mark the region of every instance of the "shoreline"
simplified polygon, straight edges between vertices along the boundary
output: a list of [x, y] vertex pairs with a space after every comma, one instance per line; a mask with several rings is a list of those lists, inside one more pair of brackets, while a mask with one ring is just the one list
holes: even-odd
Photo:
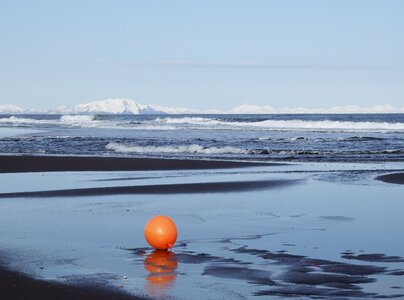
[[275, 163], [241, 162], [232, 161], [210, 160], [192, 160], [170, 159], [148, 158], [109, 157], [62, 156], [45, 156], [23, 155], [19, 156], [5, 155], [0, 155], [0, 173], [40, 172], [73, 171], [148, 171], [157, 170], [161, 171], [168, 170], [190, 170], [211, 169], [236, 168], [260, 166], [283, 165]]
[[53, 299], [68, 300], [72, 299], [85, 300], [137, 300], [146, 299], [140, 297], [131, 295], [122, 291], [118, 290], [118, 288], [102, 286], [101, 284], [91, 283], [81, 286], [70, 285], [51, 281], [46, 281], [38, 279], [34, 279], [17, 271], [11, 271], [3, 266], [0, 266], [0, 286], [1, 296], [5, 299], [14, 300], [29, 299], [34, 300]]

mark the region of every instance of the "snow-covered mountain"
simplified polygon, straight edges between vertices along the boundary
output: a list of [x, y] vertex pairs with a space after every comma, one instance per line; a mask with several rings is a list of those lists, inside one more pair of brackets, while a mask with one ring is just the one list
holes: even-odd
[[105, 99], [107, 100], [96, 101], [77, 105], [73, 107], [73, 113], [97, 113], [120, 114], [140, 114], [144, 111], [149, 112], [153, 110], [147, 105], [142, 105], [132, 100], [128, 99]]
[[233, 114], [298, 114], [307, 113], [311, 114], [326, 113], [404, 113], [404, 107], [400, 108], [396, 108], [389, 105], [380, 105], [369, 107], [363, 107], [350, 105], [344, 106], [325, 108], [317, 108], [291, 107], [276, 108], [269, 105], [265, 105], [261, 106], [247, 103], [233, 108], [227, 111], [213, 110], [214, 109], [201, 111], [195, 109], [172, 107], [167, 107], [151, 104], [148, 105], [142, 104], [130, 99], [108, 99], [75, 105], [74, 107], [61, 106], [53, 110], [44, 111], [34, 110], [27, 110], [11, 104], [0, 104], [0, 113], [7, 114], [41, 113], [56, 114], [224, 114], [228, 113]]
[[64, 105], [47, 111], [35, 110], [27, 110], [11, 104], [0, 104], [0, 113], [11, 114], [36, 113], [53, 114], [182, 114], [205, 113], [206, 112], [193, 109], [173, 107], [166, 107], [152, 104], [148, 105], [142, 104], [130, 99], [104, 99], [106, 100], [95, 101], [76, 105], [72, 107], [64, 106]]
[[61, 107], [57, 110], [62, 113], [89, 114], [99, 113], [104, 114], [177, 114], [194, 113], [198, 112], [195, 110], [183, 108], [173, 108], [165, 107], [157, 105], [146, 105], [138, 103], [133, 100], [129, 99], [105, 99], [107, 100], [96, 101], [77, 105], [70, 109], [66, 107]]
[[9, 114], [15, 114], [24, 113], [25, 111], [25, 110], [15, 105], [11, 104], [0, 104], [0, 113]]

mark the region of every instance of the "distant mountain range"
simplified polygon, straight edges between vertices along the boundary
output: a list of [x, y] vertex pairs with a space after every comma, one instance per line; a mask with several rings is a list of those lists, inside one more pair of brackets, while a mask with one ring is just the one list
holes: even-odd
[[138, 103], [130, 99], [107, 99], [105, 100], [97, 101], [76, 105], [72, 107], [61, 106], [53, 110], [42, 111], [36, 110], [27, 110], [11, 104], [0, 104], [0, 113], [12, 114], [35, 113], [64, 114], [181, 114], [204, 113], [198, 110], [183, 108], [173, 108], [156, 105], [146, 105]]
[[133, 100], [129, 99], [105, 99], [107, 100], [96, 101], [83, 104], [79, 104], [70, 109], [65, 107], [59, 107], [55, 112], [82, 114], [149, 114], [175, 114], [192, 113], [196, 113], [196, 110], [189, 109], [183, 108], [170, 108], [157, 105], [146, 105], [138, 103]]
[[148, 105], [138, 103], [130, 99], [108, 99], [76, 105], [72, 107], [62, 106], [52, 110], [45, 111], [33, 110], [29, 110], [10, 104], [0, 104], [0, 113], [7, 114], [28, 114], [33, 113], [66, 114], [216, 114], [223, 114], [227, 113], [236, 114], [280, 114], [317, 113], [404, 113], [404, 107], [400, 109], [395, 108], [389, 105], [381, 105], [369, 107], [363, 107], [351, 105], [334, 107], [322, 109], [301, 108], [275, 108], [269, 105], [261, 106], [249, 104], [243, 104], [228, 111], [212, 110], [207, 110], [203, 111], [194, 109], [184, 108], [166, 107], [152, 104]]
[[10, 114], [19, 113], [24, 113], [25, 111], [25, 110], [15, 105], [9, 104], [0, 104], [0, 113]]

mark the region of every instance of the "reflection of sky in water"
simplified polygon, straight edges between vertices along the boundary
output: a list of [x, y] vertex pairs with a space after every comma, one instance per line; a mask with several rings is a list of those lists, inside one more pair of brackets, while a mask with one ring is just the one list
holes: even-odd
[[[192, 177], [190, 171], [174, 172], [117, 172], [25, 174], [0, 174], [2, 184], [1, 191], [34, 190], [113, 185], [122, 185], [178, 182], [289, 178], [304, 178], [305, 182], [288, 187], [257, 192], [252, 191], [233, 194], [153, 195], [115, 196], [65, 198], [11, 199], [1, 199], [0, 233], [2, 237], [0, 246], [17, 266], [22, 259], [27, 272], [46, 278], [75, 274], [113, 273], [117, 275], [117, 279], [109, 281], [137, 293], [145, 292], [153, 296], [166, 295], [188, 298], [191, 285], [194, 297], [249, 295], [259, 290], [259, 286], [249, 284], [244, 280], [202, 275], [207, 267], [218, 264], [234, 266], [234, 262], [224, 262], [219, 259], [235, 260], [247, 264], [248, 268], [270, 271], [274, 277], [281, 276], [285, 266], [273, 264], [254, 255], [230, 251], [238, 248], [259, 249], [275, 252], [284, 250], [289, 253], [319, 259], [387, 267], [391, 269], [404, 269], [404, 263], [390, 263], [355, 261], [342, 259], [340, 254], [348, 249], [356, 254], [365, 253], [382, 253], [389, 255], [404, 256], [404, 243], [402, 237], [404, 203], [402, 199], [403, 186], [370, 181], [377, 173], [365, 173], [356, 181], [335, 182], [318, 173], [259, 173], [255, 175], [238, 173], [234, 170], [222, 171], [196, 171]], [[147, 248], [143, 256], [136, 255], [124, 249], [142, 248], [146, 246], [143, 236], [144, 225], [151, 215], [168, 214], [176, 221], [179, 231], [179, 241], [168, 259]], [[402, 286], [402, 276], [371, 275], [379, 280], [373, 283], [360, 284], [365, 290], [388, 294], [398, 293], [391, 286]], [[148, 175], [162, 178], [116, 181], [109, 182], [93, 180], [120, 177], [144, 177]], [[392, 168], [388, 165], [356, 165], [355, 169], [375, 169]], [[189, 257], [204, 253], [211, 256], [198, 263], [190, 262]], [[331, 166], [305, 165], [306, 169], [322, 170]], [[267, 167], [268, 171], [280, 171], [283, 167]], [[250, 172], [258, 169], [245, 169], [240, 172]], [[305, 168], [299, 166], [293, 166], [297, 170]]]

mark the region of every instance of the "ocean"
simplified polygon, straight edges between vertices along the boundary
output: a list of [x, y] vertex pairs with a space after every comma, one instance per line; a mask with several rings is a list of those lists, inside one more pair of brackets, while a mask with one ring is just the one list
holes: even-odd
[[[13, 129], [12, 133], [0, 135], [0, 153], [8, 154], [80, 155], [205, 159], [218, 159], [272, 161], [347, 162], [404, 161], [404, 114], [324, 114], [224, 115], [74, 115], [33, 114], [29, 115], [0, 115], [0, 129]], [[25, 129], [18, 134], [20, 128]]]

